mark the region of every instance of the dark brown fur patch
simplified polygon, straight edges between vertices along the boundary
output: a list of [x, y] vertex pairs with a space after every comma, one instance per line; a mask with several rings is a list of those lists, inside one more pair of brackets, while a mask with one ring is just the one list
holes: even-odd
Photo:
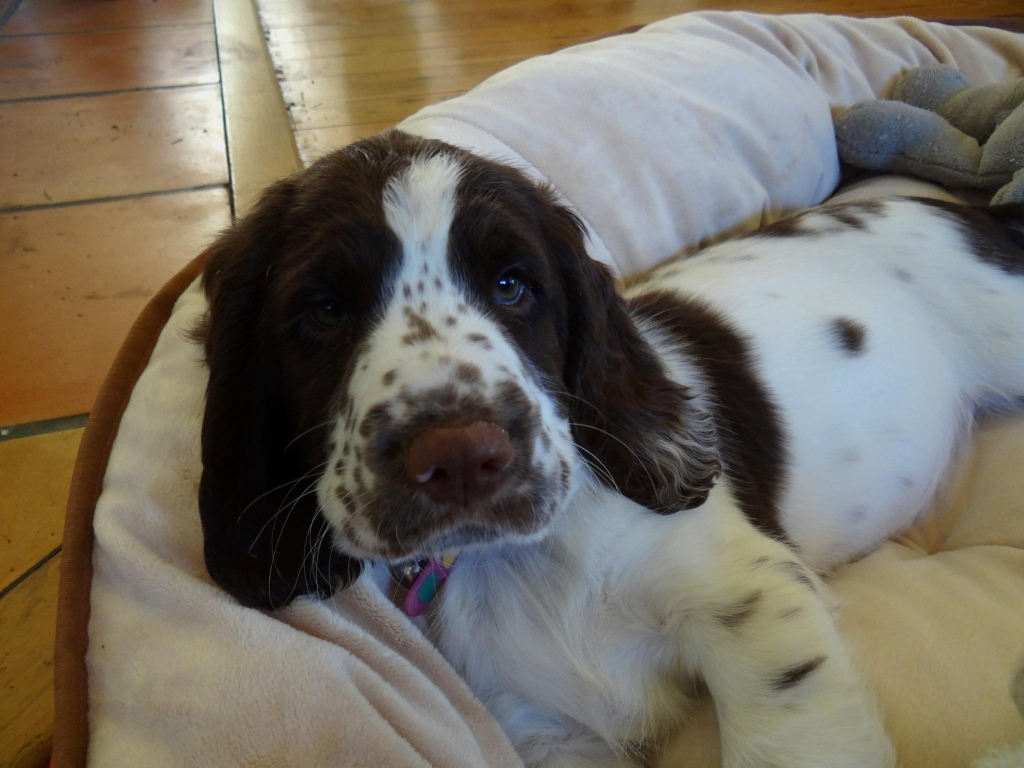
[[668, 333], [703, 374], [708, 385], [725, 469], [743, 511], [758, 528], [780, 539], [785, 539], [778, 516], [778, 505], [785, 480], [786, 448], [781, 416], [768, 391], [756, 373], [754, 356], [750, 343], [732, 327], [718, 311], [699, 300], [663, 291], [652, 291], [629, 301], [633, 312]]
[[864, 349], [867, 331], [864, 325], [849, 318], [840, 317], [831, 321], [829, 325], [829, 331], [844, 353], [850, 356], [855, 356], [861, 353]]
[[397, 370], [392, 369], [385, 373], [382, 378], [382, 384], [385, 386], [391, 386], [395, 381], [397, 377]]
[[820, 655], [804, 663], [791, 668], [782, 672], [771, 681], [771, 686], [774, 690], [779, 691], [786, 690], [795, 687], [814, 671], [820, 667], [827, 659], [825, 655]]
[[986, 207], [972, 207], [938, 200], [921, 198], [919, 202], [937, 209], [957, 224], [976, 258], [1011, 275], [1024, 275], [1024, 204], [1017, 203]]

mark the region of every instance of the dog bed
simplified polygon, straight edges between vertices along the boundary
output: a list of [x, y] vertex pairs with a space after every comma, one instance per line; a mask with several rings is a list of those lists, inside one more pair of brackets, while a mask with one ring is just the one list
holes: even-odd
[[[82, 444], [68, 509], [57, 636], [55, 765], [222, 766], [515, 766], [521, 764], [499, 728], [454, 672], [399, 611], [365, 580], [324, 602], [301, 600], [275, 614], [241, 607], [213, 584], [205, 572], [196, 500], [205, 369], [187, 333], [205, 307], [195, 279], [205, 264], [201, 255], [162, 290], [137, 320], [102, 390]], [[515, 65], [462, 97], [424, 110], [403, 123], [404, 129], [508, 160], [551, 182], [587, 223], [594, 255], [628, 275], [676, 252], [820, 202], [836, 188], [840, 173], [832, 127], [832, 110], [883, 94], [901, 69], [937, 61], [956, 65], [976, 84], [1024, 75], [1024, 36], [992, 28], [942, 26], [911, 19], [857, 20], [842, 17], [696, 13]], [[988, 747], [1024, 739], [1024, 730], [1006, 689], [1024, 637], [1024, 417], [1011, 417], [984, 426], [966, 446], [934, 508], [909, 531], [830, 579], [842, 601], [841, 624], [879, 701], [905, 768], [949, 768], [966, 765]], [[659, 765], [716, 766], [717, 736], [712, 709], [707, 706], [658, 759]]]

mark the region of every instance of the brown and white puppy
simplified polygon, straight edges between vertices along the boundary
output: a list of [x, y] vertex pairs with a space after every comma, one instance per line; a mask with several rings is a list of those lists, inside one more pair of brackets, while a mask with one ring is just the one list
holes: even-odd
[[528, 764], [627, 765], [636, 750], [654, 745], [683, 719], [701, 679], [714, 696], [722, 727], [724, 763], [729, 767], [891, 766], [889, 743], [833, 625], [824, 588], [815, 575], [863, 552], [907, 525], [929, 501], [973, 413], [1024, 396], [1024, 210], [976, 210], [925, 201], [892, 200], [822, 208], [654, 271], [621, 295], [607, 269], [589, 259], [581, 225], [550, 191], [514, 169], [438, 142], [392, 132], [347, 147], [271, 188], [253, 212], [219, 240], [205, 278], [211, 311], [202, 331], [209, 367], [200, 500], [208, 567], [213, 578], [246, 605], [278, 607], [301, 595], [329, 595], [371, 565], [400, 565], [459, 550], [461, 558], [423, 627], [497, 717]]

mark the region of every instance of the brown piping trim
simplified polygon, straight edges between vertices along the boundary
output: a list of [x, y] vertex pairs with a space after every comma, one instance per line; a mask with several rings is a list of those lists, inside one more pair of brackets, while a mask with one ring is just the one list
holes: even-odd
[[58, 598], [54, 664], [55, 717], [52, 765], [56, 768], [79, 768], [85, 766], [89, 739], [88, 704], [88, 686], [86, 658], [92, 577], [93, 525], [94, 510], [101, 492], [112, 445], [117, 434], [123, 414], [136, 383], [148, 363], [161, 331], [168, 321], [178, 298], [203, 270], [211, 252], [206, 251], [189, 263], [163, 286], [144, 308], [127, 335], [100, 390], [87, 424], [78, 453], [68, 500]]
[[997, 16], [985, 18], [957, 18], [929, 19], [926, 21], [952, 26], [976, 26], [994, 28], [1019, 33], [1024, 32], [1024, 16], [1014, 15], [1010, 16]]

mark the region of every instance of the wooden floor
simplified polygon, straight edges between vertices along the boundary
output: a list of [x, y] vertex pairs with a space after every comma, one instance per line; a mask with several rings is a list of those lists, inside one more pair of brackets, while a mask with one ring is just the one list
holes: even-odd
[[[273, 67], [261, 57], [258, 25], [245, 19], [252, 0], [24, 0], [11, 15], [6, 0], [0, 2], [0, 118], [0, 766], [39, 766], [47, 760], [52, 734], [52, 641], [64, 506], [73, 463], [87, 413], [122, 338], [148, 297], [230, 220], [233, 200], [242, 210], [260, 185], [296, 166], [295, 145], [305, 159], [389, 126], [422, 106], [465, 90], [514, 61], [707, 4], [680, 0], [259, 0]], [[731, 0], [714, 6], [776, 12], [823, 10], [868, 15], [910, 14], [936, 18], [1020, 14], [1020, 0]], [[293, 146], [274, 81], [275, 68], [296, 135]]]

